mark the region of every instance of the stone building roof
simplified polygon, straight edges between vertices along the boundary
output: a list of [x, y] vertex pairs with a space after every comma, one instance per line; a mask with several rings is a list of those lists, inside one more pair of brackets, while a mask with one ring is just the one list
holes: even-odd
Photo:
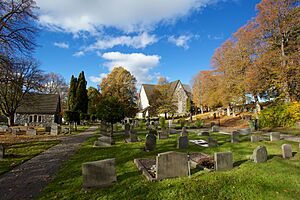
[[59, 114], [61, 111], [60, 98], [59, 94], [39, 94], [35, 93], [33, 94], [26, 94], [20, 104], [20, 106], [16, 111], [17, 114]]

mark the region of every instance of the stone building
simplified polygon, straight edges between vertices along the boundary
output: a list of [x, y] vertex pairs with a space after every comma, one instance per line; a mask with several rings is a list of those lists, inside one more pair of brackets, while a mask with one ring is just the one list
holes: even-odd
[[[169, 86], [169, 92], [168, 90], [169, 95], [173, 96], [174, 102], [176, 102], [177, 110], [176, 114], [178, 115], [182, 115], [187, 114], [187, 102], [189, 97], [191, 100], [191, 89], [189, 85], [183, 84], [182, 84], [180, 80], [177, 80], [169, 83], [168, 82]], [[150, 97], [153, 93], [153, 91], [156, 85], [152, 84], [142, 84], [139, 94], [139, 98], [138, 102], [140, 111], [138, 112], [137, 117], [139, 118], [143, 118], [149, 116], [149, 114], [148, 110], [151, 105], [151, 102], [149, 101]]]
[[61, 102], [59, 94], [40, 94], [34, 93], [36, 94], [26, 94], [20, 104], [20, 107], [16, 110], [15, 119], [15, 123], [18, 124], [23, 125], [27, 124], [31, 126], [49, 126], [53, 123], [56, 123], [61, 124], [62, 120], [61, 111]]

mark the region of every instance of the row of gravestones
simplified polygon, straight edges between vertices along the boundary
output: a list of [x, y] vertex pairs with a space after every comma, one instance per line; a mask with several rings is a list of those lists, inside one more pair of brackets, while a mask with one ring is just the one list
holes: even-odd
[[[109, 186], [113, 184], [117, 181], [116, 172], [115, 162], [115, 158], [111, 158], [113, 159], [108, 159], [97, 161], [85, 163], [82, 164], [83, 186], [85, 188], [101, 187], [105, 187]], [[188, 161], [188, 157], [186, 153], [174, 152], [166, 152], [164, 153], [160, 153], [156, 158], [156, 163], [154, 171], [155, 173], [155, 178], [149, 178], [152, 180], [160, 180], [170, 178], [188, 176], [190, 172]], [[218, 152], [214, 154], [215, 168], [216, 171], [220, 171], [229, 170], [233, 168], [233, 156], [231, 152]], [[252, 160], [257, 163], [266, 162], [268, 155], [267, 150], [265, 146], [258, 146], [253, 152], [252, 156]], [[282, 144], [282, 154], [283, 158], [292, 158], [292, 152], [291, 145], [287, 144]], [[138, 161], [141, 159], [135, 159], [134, 161], [138, 168], [141, 169], [143, 168], [142, 164]]]
[[[14, 135], [21, 131], [26, 131], [26, 135], [30, 136], [34, 136], [38, 134], [37, 133], [36, 129], [35, 129], [31, 127], [23, 126], [19, 128], [10, 128], [7, 126], [3, 126], [0, 128], [0, 132], [8, 132], [13, 134]], [[66, 133], [69, 131], [67, 128], [63, 128], [62, 130], [61, 126], [55, 123], [50, 126], [52, 127], [45, 127], [45, 132], [50, 132], [50, 135], [57, 135], [61, 133], [61, 132]]]

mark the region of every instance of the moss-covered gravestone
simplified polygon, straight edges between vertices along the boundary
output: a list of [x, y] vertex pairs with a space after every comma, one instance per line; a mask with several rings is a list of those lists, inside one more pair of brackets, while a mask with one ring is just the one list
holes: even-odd
[[220, 153], [216, 153], [214, 154], [215, 166], [215, 170], [218, 171], [222, 171], [229, 170], [233, 168], [233, 156], [231, 152], [218, 152]]
[[267, 157], [268, 155], [267, 150], [265, 146], [258, 146], [253, 152], [252, 159], [253, 159], [255, 163], [260, 163], [265, 162], [267, 161]]

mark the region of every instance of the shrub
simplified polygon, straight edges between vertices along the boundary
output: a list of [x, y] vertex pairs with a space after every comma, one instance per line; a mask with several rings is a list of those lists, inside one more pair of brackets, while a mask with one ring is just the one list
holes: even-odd
[[184, 127], [186, 123], [185, 118], [180, 118], [179, 122], [180, 120], [180, 125], [182, 129]]
[[166, 126], [166, 119], [164, 117], [160, 117], [159, 121], [160, 125], [161, 128], [165, 128]]
[[264, 127], [291, 127], [295, 125], [296, 121], [300, 121], [300, 103], [288, 103], [279, 105], [269, 107], [263, 110], [259, 115], [259, 125], [261, 128]]
[[204, 121], [202, 120], [198, 120], [195, 122], [195, 126], [198, 128], [199, 128], [203, 127]]

